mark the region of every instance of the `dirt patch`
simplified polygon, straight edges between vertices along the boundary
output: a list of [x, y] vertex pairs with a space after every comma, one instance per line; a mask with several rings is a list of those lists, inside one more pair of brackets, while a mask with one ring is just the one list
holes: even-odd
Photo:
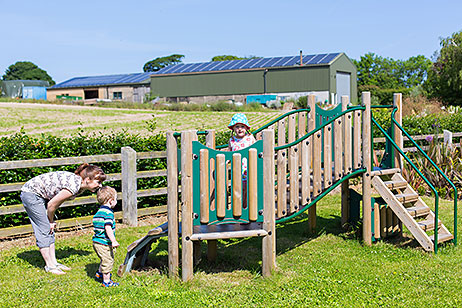
[[[0, 238], [0, 250], [5, 250], [10, 249], [14, 247], [22, 247], [35, 246], [36, 244], [35, 238], [33, 234], [28, 234], [14, 237]], [[62, 239], [70, 238], [74, 237], [89, 234], [87, 235], [93, 234], [93, 230], [92, 226], [88, 225], [89, 226], [83, 226], [76, 228], [71, 228], [64, 230], [58, 230], [56, 233], [56, 240], [59, 241]], [[154, 227], [163, 223], [167, 221], [167, 215], [151, 215], [149, 216], [143, 216], [138, 219], [138, 226], [150, 226]], [[118, 222], [117, 229], [124, 229], [130, 226]]]

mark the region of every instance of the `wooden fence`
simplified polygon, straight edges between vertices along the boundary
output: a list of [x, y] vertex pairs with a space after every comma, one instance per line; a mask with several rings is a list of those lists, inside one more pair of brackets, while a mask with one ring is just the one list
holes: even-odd
[[[138, 217], [146, 215], [157, 214], [163, 214], [167, 212], [166, 205], [152, 207], [140, 209], [137, 208], [137, 198], [142, 197], [163, 195], [167, 195], [167, 187], [154, 188], [138, 190], [136, 180], [142, 178], [162, 177], [167, 175], [166, 169], [158, 170], [151, 170], [137, 171], [137, 160], [150, 159], [166, 159], [166, 151], [146, 152], [135, 152], [131, 147], [123, 147], [120, 154], [111, 154], [87, 156], [59, 158], [41, 159], [13, 161], [4, 161], [0, 162], [0, 170], [9, 170], [39, 167], [45, 167], [69, 165], [77, 165], [84, 163], [121, 162], [122, 169], [120, 173], [107, 174], [107, 181], [121, 181], [122, 191], [118, 193], [118, 200], [122, 200], [122, 212], [115, 212], [116, 219], [122, 219], [124, 223], [133, 226], [137, 226]], [[57, 223], [58, 228], [67, 228], [88, 225], [92, 223], [92, 216], [84, 216], [86, 217], [73, 218], [58, 220]], [[33, 232], [31, 224], [4, 228], [0, 228], [0, 237], [5, 237], [26, 234]], [[96, 196], [83, 196], [63, 203], [60, 207], [70, 207], [78, 205], [91, 204], [97, 204]], [[16, 205], [0, 206], [0, 215], [5, 215], [26, 212], [22, 204], [14, 204]], [[0, 184], [0, 193], [13, 192], [18, 192], [24, 183], [9, 183], [5, 184]]]

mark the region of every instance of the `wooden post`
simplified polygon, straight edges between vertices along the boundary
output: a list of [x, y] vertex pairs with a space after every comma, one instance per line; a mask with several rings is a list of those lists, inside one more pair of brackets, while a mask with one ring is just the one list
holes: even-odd
[[324, 155], [324, 188], [328, 188], [329, 187], [333, 184], [332, 177], [332, 126], [331, 124], [329, 125], [324, 127], [323, 132], [324, 130], [324, 145], [322, 151], [323, 149]]
[[169, 276], [174, 277], [178, 277], [179, 262], [178, 227], [178, 162], [177, 141], [172, 132], [167, 132], [167, 206], [168, 228], [168, 260]]
[[371, 109], [370, 92], [362, 92], [362, 104], [365, 108], [362, 119], [362, 144], [363, 152], [362, 150], [363, 166], [366, 170], [363, 174], [363, 181], [362, 185], [363, 197], [363, 239], [367, 246], [372, 244], [371, 219], [371, 173], [372, 169], [371, 154]]
[[182, 188], [181, 192], [182, 200], [182, 277], [183, 281], [189, 281], [193, 276], [193, 244], [191, 237], [193, 233], [192, 208], [193, 194], [192, 171], [192, 141], [196, 132], [192, 131], [181, 132], [181, 184]]
[[354, 124], [353, 131], [353, 138], [354, 142], [353, 147], [353, 169], [357, 169], [361, 168], [362, 164], [361, 160], [362, 154], [360, 144], [361, 146], [361, 111], [354, 111], [353, 114], [353, 120]]
[[274, 157], [274, 131], [270, 130], [263, 130], [263, 192], [264, 212], [264, 216], [263, 229], [268, 232], [268, 235], [263, 238], [262, 243], [262, 273], [264, 277], [270, 276], [272, 271], [276, 266], [276, 245], [275, 222], [275, 213], [274, 209], [275, 203], [274, 176], [275, 172]]
[[218, 218], [224, 218], [226, 213], [227, 198], [226, 197], [227, 181], [226, 176], [227, 178], [225, 155], [223, 154], [218, 154], [216, 157], [217, 164], [216, 169], [216, 208], [217, 206], [216, 212]]
[[[344, 176], [352, 172], [352, 154], [351, 125], [351, 113], [344, 114], [343, 123], [343, 139], [344, 169]], [[341, 185], [341, 193], [342, 197], [341, 202], [341, 225], [343, 228], [348, 221], [350, 214], [349, 212], [350, 206], [349, 180], [345, 180]], [[349, 96], [341, 96], [342, 107], [342, 111], [346, 111], [348, 108], [349, 100]]]
[[249, 204], [249, 221], [256, 221], [258, 217], [258, 175], [257, 162], [258, 156], [257, 149], [253, 148], [249, 149], [249, 153], [248, 176], [248, 182], [249, 190], [248, 188]]
[[123, 223], [127, 224], [131, 226], [137, 226], [137, 178], [136, 174], [137, 170], [136, 163], [136, 152], [132, 148], [128, 147], [122, 147], [121, 151], [122, 161], [122, 203], [123, 219]]
[[342, 122], [342, 118], [338, 118], [333, 122], [334, 126], [334, 181], [336, 182], [342, 178], [343, 176], [343, 143]]
[[[207, 259], [212, 262], [216, 260], [217, 252], [217, 240], [207, 240]], [[209, 130], [207, 131], [206, 140], [206, 146], [210, 148], [215, 149], [216, 147], [216, 135], [215, 130]], [[214, 166], [209, 166], [209, 170], [210, 174], [209, 178], [210, 182], [210, 187], [215, 187], [215, 181], [213, 175], [215, 171], [215, 170]], [[213, 198], [213, 199], [210, 203], [209, 207], [214, 209], [215, 205], [215, 198]]]
[[[308, 106], [310, 109], [308, 124], [308, 132], [312, 132], [316, 127], [316, 110], [315, 95], [310, 94], [308, 97]], [[309, 170], [312, 170], [312, 167], [315, 167], [314, 160], [316, 157], [320, 157], [320, 152], [316, 153], [314, 151], [314, 147], [315, 139], [317, 139], [315, 135], [310, 137], [311, 143], [310, 141], [308, 152], [310, 157], [308, 158]], [[308, 210], [308, 228], [309, 232], [314, 233], [316, 226], [316, 205], [312, 205]], [[313, 197], [316, 193], [314, 187], [314, 180], [313, 183]], [[319, 161], [320, 164], [320, 158]]]
[[[395, 114], [395, 120], [400, 124], [398, 125], [402, 126], [402, 94], [400, 93], [394, 93], [393, 98], [393, 106], [397, 108], [397, 112]], [[403, 139], [401, 130], [397, 127], [395, 127], [394, 130], [394, 139], [395, 143], [399, 146], [402, 151], [403, 149]], [[394, 149], [395, 153], [394, 152], [395, 159], [394, 163], [394, 167], [402, 169], [403, 165], [403, 158], [399, 152], [398, 150]]]
[[[287, 149], [277, 151], [277, 214], [278, 217], [284, 217], [287, 213], [287, 181], [286, 177], [287, 169], [287, 157], [286, 159]], [[286, 133], [285, 120], [281, 120], [278, 124], [278, 146], [286, 145]]]
[[209, 151], [206, 149], [201, 149], [200, 152], [200, 219], [201, 223], [209, 223], [209, 205], [210, 201], [209, 196], [210, 192], [209, 187]]
[[[292, 146], [288, 149], [289, 155], [289, 170], [290, 176], [289, 183], [290, 191], [289, 195], [290, 203], [289, 212], [294, 213], [298, 209], [299, 197], [298, 172], [298, 146]], [[295, 119], [296, 121], [295, 115], [289, 116], [288, 129], [288, 143], [294, 142], [296, 138], [296, 126]]]
[[233, 216], [238, 217], [242, 216], [242, 209], [243, 205], [242, 194], [243, 189], [242, 186], [242, 165], [241, 154], [235, 153], [232, 157], [232, 204]]

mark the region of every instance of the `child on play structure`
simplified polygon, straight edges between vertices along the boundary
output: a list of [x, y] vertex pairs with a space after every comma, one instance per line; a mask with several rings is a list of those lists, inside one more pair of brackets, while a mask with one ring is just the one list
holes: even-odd
[[102, 286], [109, 287], [118, 286], [119, 284], [111, 280], [111, 273], [114, 262], [114, 254], [116, 249], [119, 245], [115, 237], [115, 222], [113, 210], [117, 203], [117, 191], [113, 188], [108, 186], [104, 186], [97, 191], [97, 201], [101, 206], [93, 218], [94, 234], [93, 239], [93, 247], [101, 262], [95, 276], [98, 280], [102, 278]]
[[[246, 148], [257, 142], [253, 135], [249, 132], [250, 126], [247, 119], [245, 115], [241, 113], [236, 113], [232, 118], [228, 126], [233, 132], [233, 134], [229, 140], [228, 151], [237, 151]], [[247, 204], [247, 159], [243, 157], [242, 162], [242, 183], [243, 203], [243, 207], [246, 208]]]

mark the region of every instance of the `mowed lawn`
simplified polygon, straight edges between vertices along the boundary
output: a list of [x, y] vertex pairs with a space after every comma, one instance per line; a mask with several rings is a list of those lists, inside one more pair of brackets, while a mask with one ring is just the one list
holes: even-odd
[[[277, 270], [268, 278], [261, 277], [261, 238], [236, 239], [219, 241], [217, 262], [209, 263], [205, 258], [195, 267], [194, 277], [190, 282], [184, 283], [167, 277], [167, 242], [165, 238], [153, 244], [149, 260], [151, 267], [141, 271], [135, 271], [121, 278], [113, 277], [121, 285], [116, 288], [104, 288], [92, 277], [99, 263], [91, 245], [91, 232], [57, 240], [57, 255], [59, 260], [73, 268], [65, 276], [55, 276], [44, 272], [42, 260], [35, 246], [12, 245], [0, 251], [0, 307], [7, 307], [462, 307], [462, 294], [460, 284], [462, 277], [462, 248], [451, 245], [441, 246], [437, 255], [424, 252], [406, 233], [404, 238], [374, 244], [370, 247], [363, 245], [355, 232], [345, 232], [340, 227], [340, 194], [328, 195], [318, 203], [317, 232], [312, 235], [306, 233], [307, 217], [303, 216], [277, 226]], [[121, 245], [116, 254], [116, 266], [124, 261], [126, 248], [130, 243], [144, 235], [152, 226], [119, 228], [116, 235]], [[451, 201], [443, 201], [440, 205], [440, 217], [452, 231]], [[207, 250], [204, 244], [202, 250], [204, 256]]]
[[[20, 103], [0, 102], [0, 136], [6, 136], [19, 132], [21, 129], [29, 135], [49, 134], [59, 136], [70, 136], [79, 133], [87, 134], [104, 131], [111, 132], [124, 130], [128, 133], [135, 134], [158, 133], [164, 133], [169, 130], [178, 131], [190, 129], [203, 130], [210, 129], [225, 130], [234, 112], [190, 112], [124, 109], [63, 105]], [[275, 111], [270, 110], [263, 112], [245, 112], [253, 128], [257, 128], [282, 114], [282, 111]]]

